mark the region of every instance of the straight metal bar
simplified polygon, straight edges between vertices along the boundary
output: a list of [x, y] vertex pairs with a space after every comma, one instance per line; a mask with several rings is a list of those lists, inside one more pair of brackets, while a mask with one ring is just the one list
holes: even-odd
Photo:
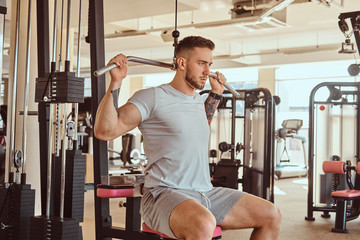
[[[153, 60], [137, 57], [131, 56], [127, 56], [127, 60], [133, 62], [150, 65], [167, 68], [174, 70], [175, 70], [175, 66], [172, 64], [164, 63], [159, 61]], [[113, 63], [106, 66], [95, 71], [94, 74], [95, 77], [98, 77], [115, 68], [117, 65]], [[228, 89], [235, 97], [236, 98], [240, 98], [240, 94], [233, 88], [227, 83], [223, 83], [224, 87]], [[217, 78], [217, 74], [212, 72], [210, 74], [211, 77]]]
[[[17, 0], [16, 19], [15, 43], [14, 63], [13, 74], [12, 94], [11, 111], [10, 134], [9, 139], [10, 137], [9, 156], [9, 178], [12, 178], [13, 174], [12, 172], [13, 160], [12, 162], [15, 152], [15, 137], [16, 115], [17, 93], [18, 73], [17, 75], [18, 67], [19, 43], [20, 13], [20, 0]], [[9, 179], [9, 183], [10, 182], [14, 179]]]
[[28, 108], [29, 88], [29, 82], [30, 62], [30, 53], [31, 33], [31, 11], [32, 5], [31, 7], [32, 0], [29, 0], [28, 7], [28, 18], [27, 35], [26, 56], [25, 82], [24, 93], [24, 104], [23, 125], [23, 130], [22, 143], [23, 157], [23, 161], [22, 174], [26, 173], [26, 144], [27, 130], [26, 126], [28, 113]]

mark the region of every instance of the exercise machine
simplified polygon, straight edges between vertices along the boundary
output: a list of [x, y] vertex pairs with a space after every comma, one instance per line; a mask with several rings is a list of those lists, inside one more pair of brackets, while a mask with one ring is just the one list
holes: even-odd
[[[355, 167], [359, 161], [360, 145], [360, 114], [359, 110], [360, 100], [360, 83], [356, 82], [325, 82], [317, 85], [312, 91], [310, 95], [309, 108], [309, 136], [308, 157], [309, 161], [308, 182], [307, 216], [304, 219], [315, 221], [314, 214], [315, 211], [323, 212], [322, 217], [326, 218], [330, 217], [330, 212], [336, 212], [337, 204], [331, 196], [333, 192], [342, 189], [346, 189], [346, 180], [344, 176], [337, 176], [329, 174], [325, 174], [322, 167], [324, 161], [336, 161], [345, 160]], [[360, 187], [360, 178], [358, 174], [352, 177], [354, 189], [359, 191]], [[353, 211], [352, 209], [357, 207], [356, 201], [352, 201], [352, 206], [350, 206], [348, 211]]]
[[[66, 59], [63, 66], [61, 58], [62, 50], [62, 37], [60, 37], [60, 48], [59, 67], [56, 61], [58, 0], [54, 2], [53, 56], [50, 67], [49, 40], [49, 1], [37, 1], [38, 74], [36, 81], [35, 101], [39, 103], [38, 107], [40, 146], [41, 212], [41, 216], [33, 216], [30, 220], [30, 239], [82, 239], [82, 230], [79, 223], [83, 221], [85, 173], [85, 157], [77, 145], [77, 104], [84, 102], [84, 79], [79, 76], [79, 63], [77, 73], [70, 71], [70, 33], [70, 19], [71, 1], [67, 1], [67, 26]], [[68, 104], [75, 105], [74, 120], [67, 115]], [[79, 12], [80, 14], [82, 1], [79, 1]], [[64, 9], [64, 0], [62, 5]], [[61, 15], [61, 24], [63, 20]], [[61, 35], [63, 30], [61, 26]], [[62, 114], [58, 113], [62, 110]]]
[[[87, 39], [90, 44], [91, 60], [91, 71], [95, 74], [91, 77], [92, 93], [92, 116], [96, 116], [96, 111], [100, 101], [105, 93], [105, 80], [102, 74], [114, 67], [117, 67], [112, 64], [104, 68], [105, 59], [104, 54], [104, 25], [103, 0], [89, 0], [89, 34]], [[142, 237], [142, 230], [139, 234], [141, 227], [138, 223], [130, 225], [126, 225], [125, 229], [121, 229], [113, 226], [109, 209], [109, 198], [101, 198], [96, 195], [96, 190], [95, 192], [95, 227], [96, 239], [109, 239], [113, 237], [127, 239], [135, 239], [136, 234], [136, 239], [150, 239]], [[107, 142], [94, 138], [93, 145], [94, 157], [94, 185], [96, 186], [101, 183], [101, 177], [108, 175], [108, 159]], [[174, 69], [174, 64], [169, 64], [147, 59], [130, 56], [128, 56], [128, 61], [130, 61], [162, 67]], [[127, 198], [127, 211], [131, 212], [126, 216], [126, 222], [133, 221], [131, 211], [131, 208], [128, 209], [129, 204], [131, 205], [134, 200], [139, 204], [141, 198]], [[223, 85], [236, 96], [238, 96], [238, 94], [228, 83]], [[173, 34], [175, 47], [179, 34], [175, 27]], [[139, 218], [138, 211], [136, 209], [137, 213], [136, 217]], [[217, 76], [213, 72], [211, 76]], [[134, 238], [131, 238], [131, 234], [134, 234]]]
[[[276, 141], [277, 145], [276, 150], [276, 162], [275, 173], [278, 178], [303, 177], [307, 175], [307, 165], [306, 158], [305, 141], [306, 143], [305, 137], [298, 134], [298, 133], [304, 122], [300, 119], [289, 119], [282, 122], [282, 128], [278, 129], [276, 133]], [[300, 153], [296, 155], [292, 155], [294, 159], [296, 156], [303, 159], [303, 164], [299, 164], [299, 160], [296, 164], [294, 160], [291, 161], [291, 156], [289, 153], [287, 146], [289, 141], [290, 139], [290, 146], [296, 144], [297, 147], [294, 151], [294, 153]]]
[[346, 228], [346, 222], [357, 219], [360, 214], [360, 190], [354, 188], [352, 177], [352, 171], [354, 171], [357, 177], [360, 176], [360, 162], [358, 162], [356, 166], [352, 166], [351, 161], [341, 161], [340, 159], [336, 159], [336, 161], [324, 161], [322, 166], [324, 173], [329, 173], [338, 181], [341, 175], [345, 176], [348, 189], [343, 188], [338, 190], [336, 188], [331, 194], [332, 198], [335, 200], [334, 205], [336, 209], [335, 227], [330, 231], [340, 233], [346, 233], [350, 232]]
[[[336, 212], [336, 227], [334, 228], [345, 230], [345, 224], [341, 228], [337, 225], [342, 221], [337, 218], [347, 219], [347, 215], [359, 211], [359, 199], [349, 202], [347, 209], [342, 212], [343, 216], [340, 217], [338, 203], [344, 204], [345, 197], [339, 201], [334, 202], [332, 196], [335, 191], [346, 188], [345, 183], [351, 179], [353, 183], [353, 189], [360, 190], [360, 177], [358, 174], [350, 178], [344, 179], [344, 174], [340, 175], [326, 174], [322, 167], [323, 162], [330, 160], [335, 161], [346, 160], [349, 165], [355, 166], [359, 163], [360, 143], [360, 114], [359, 110], [360, 98], [360, 84], [357, 82], [325, 82], [317, 85], [311, 92], [309, 102], [309, 137], [308, 158], [309, 162], [307, 212], [305, 219], [313, 221], [315, 220], [313, 213], [317, 211], [323, 212], [322, 217], [329, 218], [331, 212]], [[346, 32], [350, 30], [345, 19], [350, 19], [359, 53], [360, 55], [360, 35], [359, 31], [360, 21], [360, 12], [347, 12], [339, 15], [339, 27], [346, 37], [345, 44], [341, 45], [343, 50], [345, 45], [350, 43], [350, 36]], [[359, 72], [359, 64], [352, 64], [348, 69], [351, 76], [356, 76]], [[344, 52], [349, 51], [341, 51], [339, 53]]]
[[[237, 90], [240, 97], [231, 96], [229, 91], [225, 91], [222, 99], [218, 107], [217, 120], [218, 118], [218, 129], [221, 129], [223, 125], [230, 128], [230, 131], [223, 131], [215, 136], [211, 136], [211, 139], [219, 142], [218, 146], [221, 153], [219, 159], [216, 163], [212, 160], [215, 156], [213, 148], [210, 156], [210, 166], [213, 185], [238, 189], [241, 183], [242, 190], [273, 202], [274, 200], [274, 135], [274, 109], [275, 104], [272, 96], [268, 89], [258, 88], [245, 90]], [[199, 94], [204, 94], [209, 93], [209, 91], [203, 91]], [[226, 118], [230, 121], [230, 124], [226, 124]], [[229, 113], [229, 117], [224, 117], [227, 115], [223, 112]]]
[[[25, 125], [28, 114], [27, 106], [28, 102], [29, 68], [30, 24], [31, 14], [31, 3], [28, 4], [28, 15], [22, 15], [28, 17], [27, 27], [26, 62], [25, 77], [24, 100], [23, 123], [22, 130], [23, 132], [22, 145], [21, 149], [15, 150], [15, 144], [16, 130], [21, 128], [16, 123], [16, 118], [18, 110], [17, 106], [18, 68], [20, 20], [20, 1], [16, 1], [16, 20], [15, 29], [14, 60], [12, 92], [11, 108], [8, 114], [9, 118], [8, 122], [10, 127], [7, 130], [8, 156], [9, 158], [7, 164], [8, 168], [8, 179], [4, 180], [0, 187], [0, 239], [29, 239], [29, 233], [30, 217], [34, 215], [35, 199], [35, 190], [31, 189], [31, 185], [26, 183], [26, 127]], [[0, 10], [1, 16], [0, 25], [2, 29], [2, 34], [4, 34], [4, 28], [6, 9], [5, 1], [0, 1]], [[1, 43], [1, 62], [2, 63], [3, 42]]]

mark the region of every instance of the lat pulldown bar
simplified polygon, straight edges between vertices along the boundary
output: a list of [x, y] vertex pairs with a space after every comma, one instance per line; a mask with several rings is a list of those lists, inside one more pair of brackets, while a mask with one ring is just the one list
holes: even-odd
[[[127, 60], [133, 62], [162, 67], [172, 69], [170, 70], [175, 70], [174, 64], [170, 64], [153, 60], [138, 57], [132, 56], [127, 56]], [[116, 67], [118, 66], [114, 63], [109, 65], [95, 71], [93, 75], [97, 77], [102, 75]], [[223, 83], [224, 87], [228, 89], [234, 96], [236, 98], [240, 98], [240, 94], [233, 88], [227, 83]], [[217, 78], [217, 74], [212, 72], [210, 74], [211, 77]]]

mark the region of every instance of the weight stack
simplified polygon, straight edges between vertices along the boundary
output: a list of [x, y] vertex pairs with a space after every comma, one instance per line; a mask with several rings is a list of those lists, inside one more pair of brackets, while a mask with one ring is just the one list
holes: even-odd
[[45, 73], [45, 77], [40, 77], [36, 79], [36, 83], [35, 102], [44, 102], [43, 96], [47, 96], [50, 103], [84, 103], [84, 78], [76, 77], [74, 72], [55, 72], [51, 73]]
[[31, 186], [26, 184], [22, 185], [20, 184], [13, 183], [5, 187], [3, 185], [0, 189], [0, 208], [2, 211], [0, 218], [1, 225], [0, 232], [0, 239], [13, 240], [17, 240], [34, 239], [29, 237], [30, 229], [30, 217], [34, 217], [35, 195], [35, 190], [31, 189]]
[[85, 178], [86, 160], [86, 156], [82, 154], [82, 150], [66, 150], [66, 174], [65, 191], [65, 195], [64, 216], [70, 218], [74, 218], [80, 221], [78, 222], [83, 222], [84, 204]]
[[79, 223], [77, 219], [67, 218], [61, 219], [57, 217], [51, 217], [48, 219], [44, 216], [35, 216], [30, 219], [30, 239], [33, 240], [78, 240], [80, 235], [79, 227]]
[[[81, 222], [83, 221], [84, 201], [85, 177], [86, 160], [86, 156], [82, 154], [82, 150], [66, 150], [66, 162], [65, 185], [64, 215], [65, 218], [74, 218]], [[59, 157], [55, 157], [54, 165], [55, 169], [54, 176], [55, 183], [54, 188], [54, 206], [56, 206], [54, 209], [54, 216], [60, 216], [60, 208], [59, 210], [60, 202], [61, 174], [61, 154]]]

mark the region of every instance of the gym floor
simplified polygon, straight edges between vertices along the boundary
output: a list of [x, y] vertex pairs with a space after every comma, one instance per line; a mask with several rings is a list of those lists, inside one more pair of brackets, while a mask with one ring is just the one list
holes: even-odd
[[[282, 228], [279, 240], [287, 240], [291, 239], [298, 240], [314, 240], [312, 239], [323, 240], [327, 239], [336, 240], [358, 240], [360, 235], [360, 218], [347, 223], [347, 227], [349, 234], [332, 233], [330, 230], [334, 225], [335, 214], [331, 212], [331, 218], [325, 219], [320, 216], [322, 212], [314, 212], [315, 221], [304, 221], [307, 210], [307, 178], [291, 178], [287, 179], [275, 180], [275, 203], [280, 209], [283, 215]], [[84, 222], [81, 224], [83, 228], [83, 239], [88, 240], [95, 240], [94, 220], [93, 195], [93, 190], [88, 190], [85, 194], [85, 201]], [[124, 227], [124, 219], [125, 209], [118, 207], [119, 202], [125, 199], [110, 199], [110, 209], [114, 226], [119, 226]], [[246, 229], [244, 230], [229, 230], [223, 232], [223, 240], [250, 239], [251, 230]]]

